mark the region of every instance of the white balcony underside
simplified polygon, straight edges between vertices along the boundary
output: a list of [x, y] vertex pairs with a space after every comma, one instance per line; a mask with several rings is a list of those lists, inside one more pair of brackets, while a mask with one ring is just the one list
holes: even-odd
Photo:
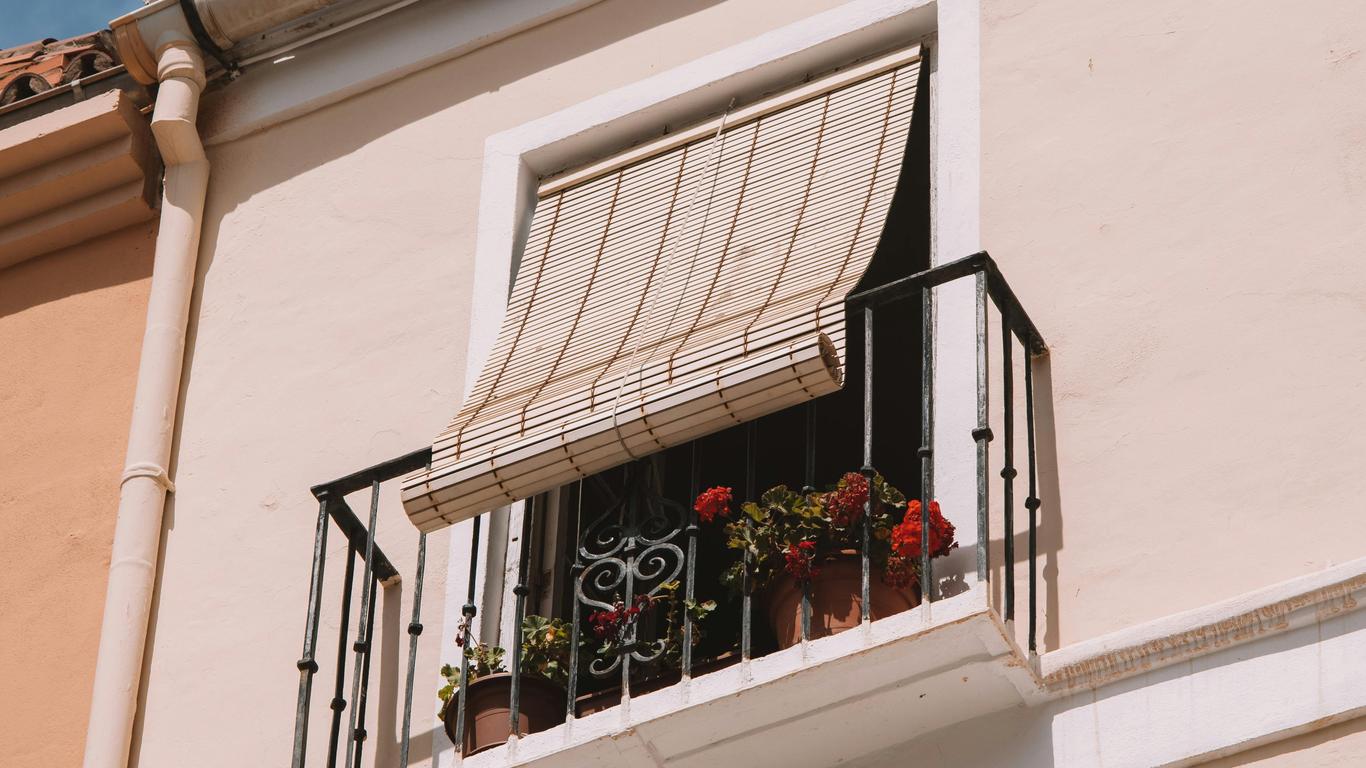
[[881, 750], [931, 731], [1024, 703], [1040, 691], [1019, 650], [1009, 643], [997, 616], [987, 607], [985, 590], [976, 587], [968, 592], [834, 636], [775, 653], [654, 693], [632, 698], [628, 704], [589, 716], [468, 759], [465, 766], [527, 765], [547, 768], [601, 766], [676, 766], [680, 768], [746, 765], [827, 766]]

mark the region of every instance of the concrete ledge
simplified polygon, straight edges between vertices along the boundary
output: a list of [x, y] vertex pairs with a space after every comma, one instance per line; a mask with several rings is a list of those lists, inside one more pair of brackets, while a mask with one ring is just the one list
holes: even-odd
[[1051, 691], [1061, 692], [1095, 687], [1245, 643], [1267, 635], [1285, 632], [1357, 609], [1366, 595], [1366, 557], [1275, 585], [1235, 598], [1094, 638], [1041, 656], [1038, 670], [1045, 686]]

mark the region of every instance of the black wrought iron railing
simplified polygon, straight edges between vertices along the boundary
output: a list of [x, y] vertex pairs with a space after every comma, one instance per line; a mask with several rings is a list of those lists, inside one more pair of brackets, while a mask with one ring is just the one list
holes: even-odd
[[[1002, 358], [1003, 464], [1000, 474], [1003, 482], [1003, 617], [1008, 623], [1015, 620], [1014, 482], [1019, 473], [1015, 463], [1015, 414], [1013, 349], [1017, 343], [1025, 349], [1025, 389], [1028, 491], [1024, 506], [1028, 514], [1028, 651], [1036, 652], [1038, 611], [1037, 540], [1039, 500], [1034, 398], [1035, 362], [1048, 354], [1045, 341], [987, 252], [982, 252], [849, 296], [847, 308], [862, 311], [865, 328], [865, 473], [872, 466], [871, 439], [874, 422], [872, 407], [872, 345], [876, 311], [891, 304], [919, 297], [922, 311], [922, 435], [918, 451], [921, 462], [921, 530], [928, 531], [933, 479], [934, 410], [933, 406], [934, 288], [972, 276], [975, 282], [977, 424], [971, 435], [977, 446], [977, 577], [985, 582], [990, 573], [989, 443], [995, 438], [990, 425], [989, 301], [1000, 315], [1000, 342]], [[921, 592], [933, 601], [933, 565], [929, 553], [930, 536], [921, 536]], [[869, 583], [865, 549], [864, 606]]]
[[[374, 635], [376, 599], [382, 586], [399, 587], [400, 573], [375, 541], [381, 484], [429, 465], [432, 452], [429, 447], [311, 488], [319, 503], [302, 655], [297, 665], [300, 674], [292, 759], [292, 768], [303, 768], [307, 754], [313, 677], [319, 672], [317, 641], [323, 606], [323, 591], [329, 531], [334, 524], [347, 539], [346, 563], [339, 599], [339, 618], [326, 766], [333, 768], [340, 763], [349, 768], [361, 765], [368, 734], [365, 728]], [[399, 765], [407, 765], [410, 743], [411, 715], [418, 639], [423, 630], [420, 618], [427, 536], [419, 532], [413, 586], [412, 617], [408, 628], [409, 644]], [[348, 655], [347, 641], [354, 589], [358, 582], [362, 590], [355, 639], [348, 648], [352, 669], [350, 702], [345, 698]], [[346, 496], [369, 489], [368, 524], [362, 522], [348, 504]], [[361, 577], [357, 583], [355, 568], [358, 556], [362, 562]]]
[[[521, 518], [508, 653], [510, 732], [523, 730], [523, 627], [539, 574], [532, 574], [533, 549], [545, 547], [537, 532], [546, 519], [571, 512], [576, 528], [555, 567], [567, 583], [568, 598], [559, 609], [571, 632], [564, 716], [571, 719], [631, 696], [633, 681], [656, 688], [729, 663], [749, 660], [756, 649], [749, 549], [744, 551], [737, 615], [727, 652], [697, 659], [699, 628], [690, 611], [683, 611], [675, 672], [657, 674], [665, 649], [660, 629], [633, 623], [614, 654], [584, 658], [590, 615], [677, 588], [686, 606], [698, 598], [698, 569], [717, 554], [702, 551], [703, 532], [692, 503], [703, 487], [698, 442], [676, 449], [689, 469], [670, 498], [656, 462], [647, 458], [619, 470], [619, 487], [599, 495], [602, 502], [593, 514], [585, 512], [584, 491], [604, 484], [598, 475], [567, 489], [572, 501], [552, 510], [545, 495], [525, 502]], [[1040, 508], [1034, 398], [1035, 365], [1047, 352], [1044, 341], [989, 255], [983, 252], [851, 295], [846, 302], [851, 317], [862, 321], [861, 472], [870, 483], [879, 470], [874, 431], [898, 428], [874, 412], [874, 337], [879, 333], [905, 334], [906, 328], [886, 328], [883, 321], [907, 318], [905, 307], [918, 304], [919, 360], [918, 463], [920, 531], [930, 532], [934, 481], [935, 288], [971, 277], [975, 286], [976, 423], [968, 435], [976, 451], [976, 576], [982, 583], [991, 579], [991, 364], [991, 306], [999, 313], [1001, 447], [1002, 614], [1007, 623], [1015, 620], [1016, 441], [1015, 346], [1023, 349], [1027, 489], [1028, 651], [1036, 651], [1038, 618], [1037, 529]], [[293, 765], [302, 768], [306, 754], [311, 683], [318, 668], [316, 653], [328, 530], [334, 522], [348, 540], [326, 765], [359, 765], [366, 740], [364, 725], [377, 586], [397, 579], [397, 572], [374, 541], [380, 484], [429, 464], [431, 452], [424, 449], [312, 489], [320, 504], [300, 678]], [[483, 516], [471, 524], [467, 592], [457, 639], [461, 660], [453, 699], [444, 714], [457, 749], [466, 743], [468, 691], [472, 682], [478, 569]], [[399, 764], [408, 763], [426, 536], [418, 536]], [[873, 621], [872, 510], [878, 500], [869, 492], [859, 533], [860, 620]], [[813, 492], [817, 473], [817, 401], [811, 401], [802, 414], [804, 492]], [[746, 499], [757, 499], [760, 449], [756, 421], [744, 425], [743, 489]], [[343, 734], [348, 625], [357, 557], [362, 562], [359, 623], [349, 651], [352, 670], [350, 716]], [[941, 600], [928, 535], [921, 535], [918, 567], [920, 595], [927, 601]], [[800, 583], [800, 641], [812, 638], [812, 586], [808, 578]], [[359, 521], [344, 497], [370, 489], [368, 526]], [[641, 665], [656, 670], [652, 678], [637, 674]]]

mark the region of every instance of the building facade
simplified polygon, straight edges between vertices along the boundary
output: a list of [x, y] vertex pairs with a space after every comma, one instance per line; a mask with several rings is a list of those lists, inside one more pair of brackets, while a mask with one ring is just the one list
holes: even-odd
[[[886, 0], [631, 2], [624, 0], [277, 3], [161, 0], [112, 22], [101, 89], [60, 82], [0, 106], [0, 415], [5, 426], [3, 639], [11, 765], [400, 765], [1346, 765], [1365, 760], [1366, 558], [1361, 476], [1366, 274], [1358, 264], [1366, 167], [1366, 21], [1350, 2], [1319, 2], [1293, 13], [1270, 5]], [[775, 484], [825, 486], [864, 467], [944, 510], [958, 547], [932, 560], [876, 543], [877, 499], [846, 529], [869, 568], [855, 573], [852, 627], [835, 633], [816, 596], [836, 560], [811, 562], [809, 628], [785, 640], [765, 601], [784, 582], [725, 546], [721, 525], [690, 516], [699, 489], [730, 486], [735, 508]], [[518, 649], [525, 615], [555, 617], [583, 643], [557, 723], [461, 758], [437, 692], [460, 674], [463, 640]], [[930, 598], [901, 613], [863, 617], [895, 560]], [[589, 614], [633, 599], [635, 583], [655, 600], [605, 653]], [[615, 515], [625, 545], [605, 557], [634, 574], [594, 585], [593, 523]], [[695, 621], [667, 622], [670, 589], [717, 606]], [[536, 678], [507, 654], [520, 701], [498, 704], [534, 710]], [[667, 567], [645, 553], [658, 542], [679, 550]], [[691, 633], [651, 660], [676, 625]], [[739, 590], [717, 583], [738, 562]], [[674, 515], [658, 530], [642, 509]]]

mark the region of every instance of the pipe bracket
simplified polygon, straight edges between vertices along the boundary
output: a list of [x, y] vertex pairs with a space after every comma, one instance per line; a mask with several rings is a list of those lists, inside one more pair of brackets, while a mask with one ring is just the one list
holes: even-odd
[[139, 477], [147, 477], [152, 479], [159, 485], [168, 492], [175, 493], [175, 485], [170, 479], [165, 468], [151, 462], [140, 462], [127, 466], [122, 475], [120, 483], [120, 488], [130, 480]]

